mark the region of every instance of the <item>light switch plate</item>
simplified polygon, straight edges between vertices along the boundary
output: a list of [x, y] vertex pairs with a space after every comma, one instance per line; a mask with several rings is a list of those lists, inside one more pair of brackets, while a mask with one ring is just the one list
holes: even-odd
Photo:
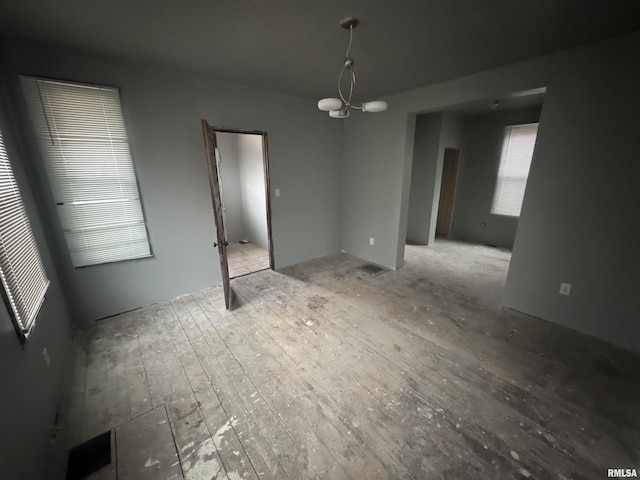
[[569, 296], [571, 291], [571, 284], [565, 283], [561, 283], [560, 286], [559, 294], [567, 296]]

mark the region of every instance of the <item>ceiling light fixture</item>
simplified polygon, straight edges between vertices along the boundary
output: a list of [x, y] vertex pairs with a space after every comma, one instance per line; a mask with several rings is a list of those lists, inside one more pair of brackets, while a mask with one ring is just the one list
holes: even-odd
[[[318, 108], [322, 111], [328, 111], [331, 118], [345, 118], [349, 116], [351, 109], [361, 110], [364, 112], [381, 112], [386, 110], [388, 106], [387, 102], [378, 100], [376, 101], [366, 102], [361, 105], [352, 104], [356, 81], [356, 76], [353, 68], [354, 64], [354, 60], [350, 55], [350, 49], [352, 44], [353, 30], [358, 24], [358, 19], [347, 17], [340, 22], [341, 26], [349, 31], [349, 41], [345, 56], [344, 64], [340, 73], [338, 80], [338, 88], [339, 98], [325, 98], [318, 101]], [[346, 74], [349, 78], [349, 92], [347, 96], [343, 95], [342, 88], [343, 78]]]

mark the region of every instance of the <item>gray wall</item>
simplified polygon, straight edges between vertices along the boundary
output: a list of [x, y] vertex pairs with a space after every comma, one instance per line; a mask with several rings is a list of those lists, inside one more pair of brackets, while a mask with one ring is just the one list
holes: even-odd
[[258, 135], [252, 135], [240, 134], [238, 138], [238, 143], [240, 178], [240, 184], [243, 208], [244, 230], [245, 237], [257, 245], [265, 249], [269, 248], [266, 208], [265, 183], [262, 144], [262, 137]]
[[[639, 184], [640, 120], [637, 113], [640, 102], [640, 34], [614, 43], [607, 43], [589, 52], [581, 52], [556, 78], [546, 97], [541, 115], [537, 146], [530, 173], [504, 296], [505, 305], [557, 323], [578, 329], [632, 349], [640, 350], [640, 296], [638, 292], [640, 265], [640, 193]], [[570, 297], [558, 296], [559, 282], [573, 283]]]
[[411, 184], [406, 238], [408, 242], [416, 244], [427, 244], [432, 243], [432, 233], [430, 229], [438, 163], [438, 156], [443, 115], [441, 111], [432, 113], [419, 115], [416, 120], [414, 151], [412, 166]]
[[225, 212], [225, 228], [229, 242], [236, 242], [244, 238], [245, 232], [243, 206], [240, 188], [240, 176], [237, 135], [232, 133], [216, 133], [221, 163], [219, 173], [222, 185], [223, 204]]
[[440, 193], [445, 148], [460, 148], [461, 140], [461, 120], [458, 115], [450, 112], [436, 112], [417, 115], [416, 120], [409, 205], [407, 225], [407, 242], [428, 245], [434, 243]]
[[221, 158], [221, 174], [223, 194], [223, 203], [225, 210], [225, 226], [228, 241], [249, 240], [262, 248], [269, 249], [269, 244], [266, 211], [266, 190], [263, 159], [262, 136], [251, 134], [223, 133], [216, 134]]
[[[639, 296], [633, 291], [640, 268], [640, 235], [636, 207], [640, 202], [640, 192], [637, 188], [640, 120], [634, 111], [639, 103], [640, 65], [640, 32], [592, 45], [529, 60], [387, 97], [389, 111], [378, 115], [352, 115], [345, 125], [344, 162], [343, 249], [368, 260], [393, 268], [402, 266], [407, 223], [416, 112], [441, 110], [449, 106], [546, 86], [547, 90], [535, 155], [516, 237], [504, 300], [506, 306], [558, 323], [640, 351]], [[573, 283], [572, 296], [562, 298], [557, 292], [561, 281]], [[375, 246], [368, 246], [368, 237], [375, 232], [378, 236]]]
[[[6, 49], [9, 68], [15, 73], [71, 80], [119, 87], [153, 251], [154, 258], [75, 269], [71, 266], [59, 225], [54, 222], [56, 253], [61, 259], [61, 273], [68, 284], [76, 316], [82, 320], [96, 319], [173, 297], [179, 294], [220, 283], [219, 261], [213, 246], [214, 224], [200, 122], [203, 117], [213, 126], [266, 131], [269, 136], [271, 186], [281, 190], [281, 197], [272, 199], [273, 231], [276, 268], [282, 267], [339, 251], [341, 242], [340, 205], [341, 199], [340, 161], [342, 150], [342, 124], [317, 111], [314, 101], [223, 83], [188, 72], [32, 44], [12, 42]], [[24, 109], [20, 90], [14, 84], [13, 99]], [[55, 218], [54, 206], [48, 191], [47, 214]], [[42, 172], [39, 181], [44, 192], [49, 190]], [[32, 138], [32, 157], [38, 155]]]
[[[22, 480], [44, 478], [52, 447], [51, 436], [59, 398], [61, 380], [65, 370], [71, 327], [69, 316], [57, 274], [34, 195], [37, 190], [21, 147], [21, 141], [7, 98], [7, 73], [0, 68], [0, 124], [5, 144], [47, 274], [51, 283], [36, 323], [28, 342], [22, 347], [4, 302], [0, 301], [0, 426], [0, 477], [9, 479]], [[51, 367], [46, 366], [42, 353], [46, 346], [51, 358]]]
[[[504, 126], [538, 122], [540, 114], [540, 106], [504, 111], [499, 111], [465, 117], [462, 124], [463, 136], [460, 165], [453, 220], [453, 237], [471, 242], [491, 244], [512, 250], [519, 218], [500, 215], [495, 215], [490, 213], [502, 149]], [[485, 222], [485, 228], [481, 227], [481, 222]]]

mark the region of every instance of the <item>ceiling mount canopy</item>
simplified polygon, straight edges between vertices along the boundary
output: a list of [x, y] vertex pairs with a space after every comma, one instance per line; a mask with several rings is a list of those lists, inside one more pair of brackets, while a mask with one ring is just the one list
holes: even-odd
[[[350, 50], [353, 38], [353, 30], [358, 24], [358, 20], [352, 17], [348, 17], [341, 20], [340, 25], [349, 31], [349, 40], [346, 52], [343, 66], [338, 79], [338, 90], [339, 98], [324, 98], [317, 102], [319, 110], [329, 112], [330, 117], [335, 118], [345, 118], [349, 116], [351, 109], [356, 109], [365, 112], [381, 112], [387, 109], [387, 102], [378, 100], [374, 101], [366, 102], [360, 105], [352, 104], [355, 89], [356, 79], [354, 68], [354, 59], [350, 55]], [[342, 90], [343, 80], [346, 76], [349, 80], [349, 86], [348, 95], [345, 96]]]

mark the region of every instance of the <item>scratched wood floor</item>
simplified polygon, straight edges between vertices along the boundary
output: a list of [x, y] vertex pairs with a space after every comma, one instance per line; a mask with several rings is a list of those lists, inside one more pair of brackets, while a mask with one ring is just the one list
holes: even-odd
[[[406, 267], [374, 276], [356, 268], [365, 262], [345, 254], [326, 257], [275, 272], [267, 270], [233, 280], [237, 308], [224, 312], [221, 288], [211, 288], [96, 323], [77, 334], [74, 376], [70, 386], [67, 434], [71, 445], [113, 428], [116, 459], [91, 479], [139, 478], [236, 479], [449, 479], [512, 478], [569, 479], [606, 478], [606, 468], [640, 466], [640, 357], [561, 327], [498, 307], [508, 265], [509, 252], [442, 240], [431, 247], [407, 246]], [[130, 432], [144, 429], [133, 424], [149, 416], [168, 419], [167, 439], [154, 433], [165, 452], [154, 452], [142, 444], [141, 451], [137, 473], [125, 472], [125, 457], [138, 451]]]

